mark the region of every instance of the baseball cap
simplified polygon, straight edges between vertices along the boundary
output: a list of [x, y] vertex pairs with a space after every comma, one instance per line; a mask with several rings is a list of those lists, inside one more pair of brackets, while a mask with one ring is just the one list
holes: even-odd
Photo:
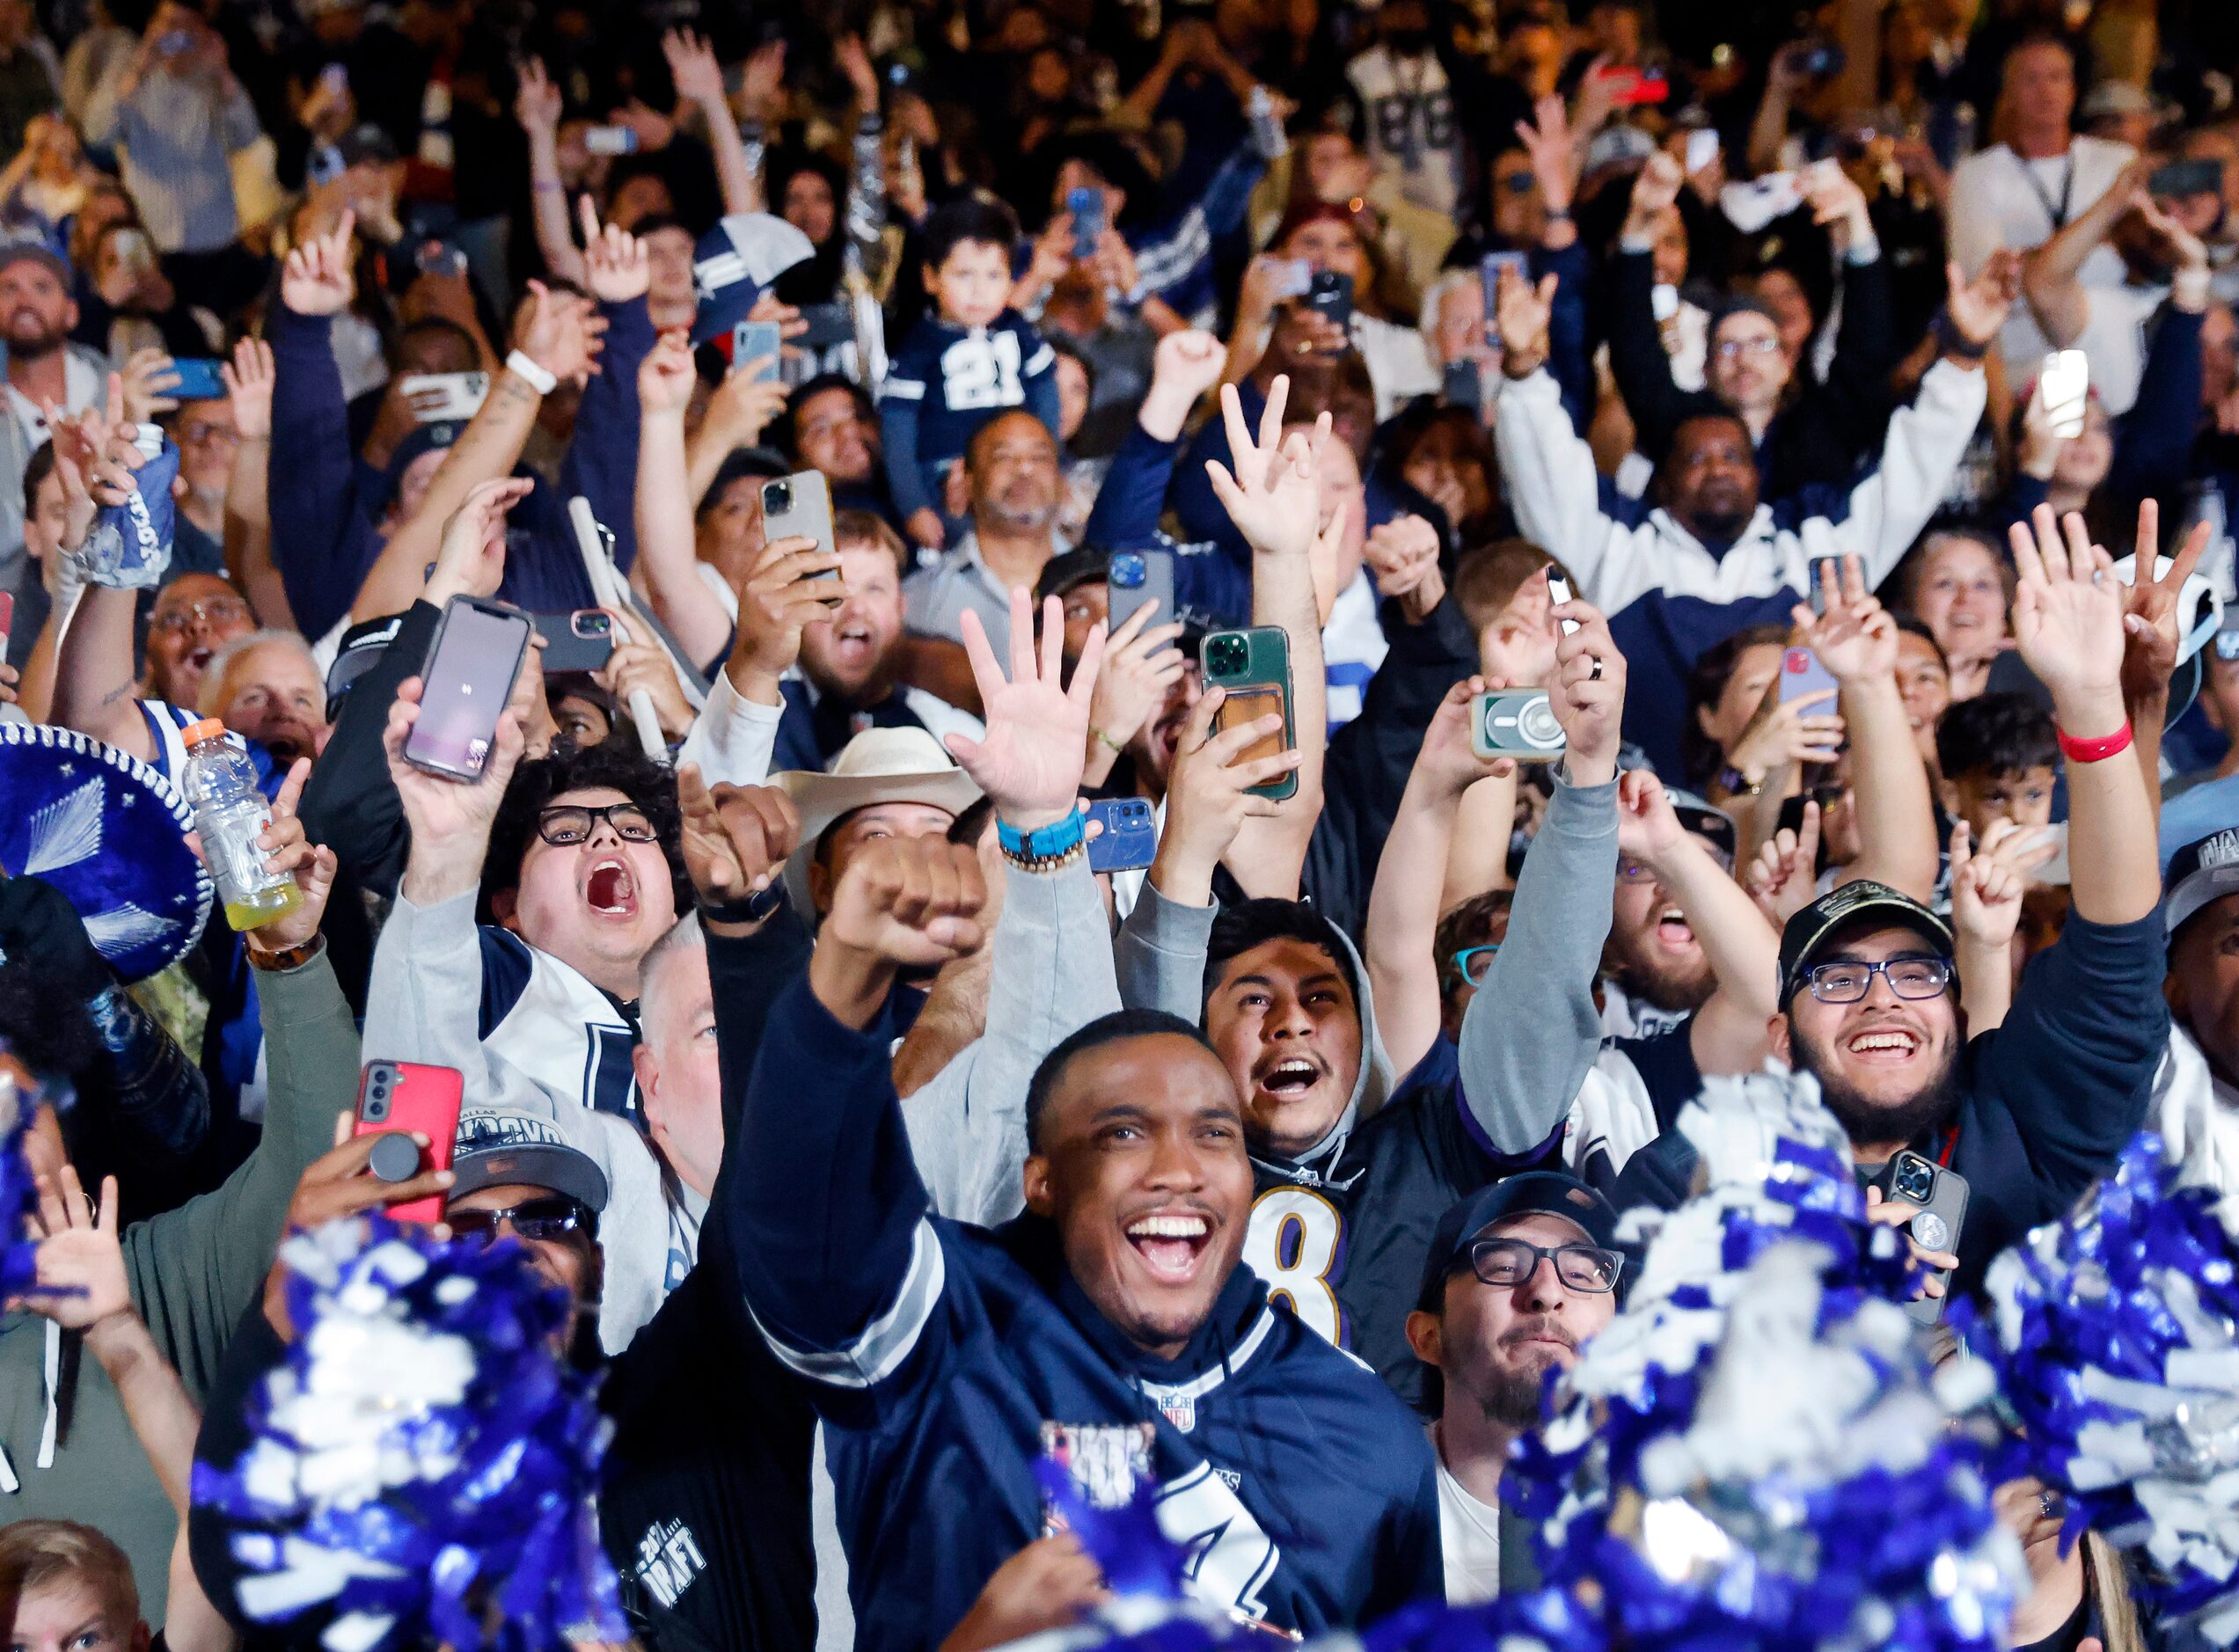
[[402, 626], [402, 615], [391, 615], [353, 625], [342, 633], [326, 677], [326, 718], [331, 724], [339, 717], [343, 702], [355, 679], [379, 662]]
[[2225, 894], [2239, 892], [2239, 828], [2226, 828], [2181, 846], [2171, 857], [2165, 877], [2164, 925], [2166, 932], [2172, 937], [2182, 924]]
[[72, 276], [69, 265], [45, 245], [34, 240], [22, 240], [0, 244], [0, 271], [4, 271], [18, 263], [27, 260], [41, 264], [68, 289], [71, 285]]
[[1737, 825], [1732, 816], [1696, 793], [1684, 789], [1666, 786], [1665, 794], [1684, 829], [1711, 842], [1731, 860], [1738, 852], [1738, 837]]
[[384, 474], [388, 499], [394, 500], [412, 464], [428, 452], [446, 450], [457, 442], [466, 426], [458, 420], [438, 420], [415, 425], [397, 444]]
[[1034, 596], [1036, 607], [1052, 596], [1062, 598], [1081, 584], [1107, 581], [1109, 570], [1110, 552], [1100, 547], [1084, 546], [1053, 556], [1043, 567], [1036, 580]]
[[603, 1211], [609, 1198], [610, 1180], [601, 1165], [574, 1143], [553, 1119], [497, 1107], [463, 1110], [455, 1140], [453, 1167], [456, 1180], [449, 1195], [454, 1198], [494, 1186], [521, 1184], [546, 1188], [574, 1200], [594, 1212]]
[[762, 294], [781, 273], [812, 257], [815, 248], [803, 231], [781, 218], [765, 213], [728, 214], [697, 242], [694, 255], [694, 281], [698, 306], [691, 340], [696, 345], [728, 334], [738, 322], [744, 320]]
[[1950, 960], [1954, 954], [1954, 936], [1948, 924], [1929, 909], [1896, 889], [1873, 881], [1863, 879], [1847, 883], [1812, 902], [1790, 917], [1782, 932], [1779, 956], [1782, 1005], [1784, 1009], [1802, 983], [1804, 975], [1841, 932], [1868, 925], [1908, 927], [1928, 940], [1935, 954]]
[[1576, 1224], [1596, 1246], [1616, 1248], [1617, 1212], [1603, 1195], [1573, 1176], [1556, 1172], [1529, 1172], [1511, 1176], [1475, 1191], [1449, 1209], [1435, 1227], [1416, 1305], [1422, 1312], [1436, 1312], [1445, 1279], [1466, 1257], [1467, 1247], [1490, 1225], [1514, 1217], [1534, 1214], [1555, 1215]]

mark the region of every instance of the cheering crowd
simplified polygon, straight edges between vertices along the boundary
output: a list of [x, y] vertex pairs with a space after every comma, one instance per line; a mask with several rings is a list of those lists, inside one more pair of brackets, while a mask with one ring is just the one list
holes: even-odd
[[[711, 0], [0, 0], [0, 1143], [19, 1137], [33, 1258], [0, 1291], [0, 1611], [11, 1652], [460, 1645], [456, 1611], [508, 1619], [443, 1558], [548, 1525], [534, 1444], [462, 1481], [457, 1543], [404, 1564], [353, 1461], [300, 1526], [271, 1516], [277, 1416], [305, 1442], [346, 1375], [407, 1415], [444, 1361], [325, 1320], [340, 1232], [519, 1252], [559, 1299], [522, 1369], [595, 1377], [596, 1524], [622, 1619], [553, 1644], [969, 1652], [1087, 1622], [1126, 1583], [1066, 1509], [1149, 1503], [1195, 1599], [1291, 1640], [1533, 1588], [1533, 1528], [1503, 1488], [1513, 1450], [1639, 1276], [1638, 1224], [1705, 1186], [1682, 1113], [1732, 1075], [1803, 1073], [1849, 1144], [1870, 1222], [1902, 1234], [1924, 1346], [2010, 1246], [2072, 1210], [2148, 1129], [2194, 1185], [2239, 1195], [2239, 596], [2227, 501], [2239, 480], [2239, 11], [2124, 0], [1836, 0], [1798, 11], [1593, 0], [1028, 0], [760, 7]], [[2115, 1549], [2030, 1479], [1995, 1488], [2030, 1578], [2003, 1645], [2128, 1652], [2168, 1643]], [[497, 1315], [441, 1344], [494, 1370], [525, 1346]], [[512, 1586], [592, 1561], [540, 1537]], [[235, 772], [253, 817], [234, 854], [217, 787]]]

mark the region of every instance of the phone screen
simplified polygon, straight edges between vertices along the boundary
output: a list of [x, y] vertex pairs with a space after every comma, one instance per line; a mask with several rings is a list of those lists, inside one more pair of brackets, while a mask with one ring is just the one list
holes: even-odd
[[2054, 433], [2066, 439], [2081, 435], [2087, 420], [2089, 373], [2089, 357], [2081, 350], [2062, 350], [2045, 356], [2038, 381], [2038, 394], [2050, 417]]
[[448, 606], [436, 648], [425, 671], [420, 715], [405, 746], [405, 757], [421, 765], [469, 779], [479, 778], [488, 758], [498, 719], [509, 701], [530, 626], [525, 615], [501, 613], [462, 601]]
[[[1282, 713], [1285, 710], [1283, 690], [1274, 685], [1255, 685], [1229, 689], [1215, 717], [1216, 734], [1272, 713]], [[1236, 764], [1277, 756], [1286, 750], [1281, 728], [1254, 742], [1231, 761]]]

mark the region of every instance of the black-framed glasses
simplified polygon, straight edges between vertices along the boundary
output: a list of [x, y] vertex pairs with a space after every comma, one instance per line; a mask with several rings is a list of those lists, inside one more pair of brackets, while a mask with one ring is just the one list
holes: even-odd
[[1478, 1240], [1470, 1246], [1469, 1258], [1473, 1272], [1483, 1283], [1498, 1288], [1511, 1288], [1523, 1284], [1535, 1274], [1542, 1258], [1553, 1262], [1559, 1281], [1568, 1289], [1591, 1294], [1613, 1291], [1624, 1261], [1619, 1252], [1577, 1242], [1545, 1248], [1515, 1238], [1490, 1238]]
[[1499, 951], [1499, 943], [1489, 943], [1460, 949], [1450, 954], [1450, 962], [1464, 979], [1473, 985], [1482, 984], [1494, 956]]
[[1887, 981], [1893, 994], [1900, 999], [1922, 1000], [1942, 996], [1954, 977], [1952, 961], [1932, 955], [1903, 955], [1883, 961], [1840, 961], [1814, 965], [1804, 972], [1804, 983], [1817, 1001], [1835, 1005], [1859, 1002], [1869, 992], [1873, 977], [1878, 974]]
[[656, 840], [657, 831], [652, 821], [638, 805], [626, 801], [598, 807], [577, 805], [553, 806], [540, 811], [536, 823], [538, 835], [546, 844], [557, 847], [577, 846], [588, 841], [601, 821], [611, 826], [618, 837], [630, 843], [650, 843]]
[[501, 1224], [509, 1224], [523, 1240], [552, 1240], [579, 1232], [589, 1234], [595, 1232], [595, 1216], [586, 1206], [564, 1195], [549, 1195], [505, 1209], [447, 1211], [445, 1218], [455, 1237], [475, 1239], [486, 1247], [499, 1239]]

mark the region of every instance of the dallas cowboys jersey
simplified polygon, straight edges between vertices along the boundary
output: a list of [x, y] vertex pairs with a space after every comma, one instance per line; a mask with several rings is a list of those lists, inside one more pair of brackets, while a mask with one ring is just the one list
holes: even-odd
[[641, 1123], [633, 1059], [637, 1035], [634, 1014], [561, 960], [531, 947], [513, 932], [486, 925], [479, 929], [482, 957], [481, 1038], [487, 1047], [556, 1097], [580, 1096], [588, 1106]]
[[[1198, 1597], [1272, 1626], [1308, 1634], [1370, 1620], [1442, 1587], [1435, 1462], [1416, 1422], [1370, 1373], [1313, 1335], [1247, 1267], [1235, 1269], [1180, 1357], [1164, 1361], [1133, 1343], [1102, 1316], [1069, 1273], [1053, 1226], [1030, 1216], [991, 1232], [933, 1217], [909, 1150], [890, 1071], [891, 1012], [860, 1031], [839, 1023], [798, 979], [773, 1006], [740, 1115], [740, 1137], [717, 1195], [735, 1228], [737, 1275], [748, 1305], [779, 1360], [810, 1382], [825, 1430], [863, 1652], [932, 1648], [962, 1619], [996, 1567], [1048, 1529], [1041, 1465], [1062, 1468], [1090, 1502], [1108, 1507], [1149, 1496], [1160, 1530], [1186, 1550], [1185, 1579]], [[709, 938], [720, 1027], [735, 943]]]
[[[155, 744], [150, 765], [182, 793], [187, 755], [182, 732], [199, 719], [192, 713], [162, 700], [143, 699], [136, 702]], [[224, 740], [249, 756], [259, 787], [268, 798], [276, 795], [286, 772], [277, 769], [262, 744], [229, 730]]]

